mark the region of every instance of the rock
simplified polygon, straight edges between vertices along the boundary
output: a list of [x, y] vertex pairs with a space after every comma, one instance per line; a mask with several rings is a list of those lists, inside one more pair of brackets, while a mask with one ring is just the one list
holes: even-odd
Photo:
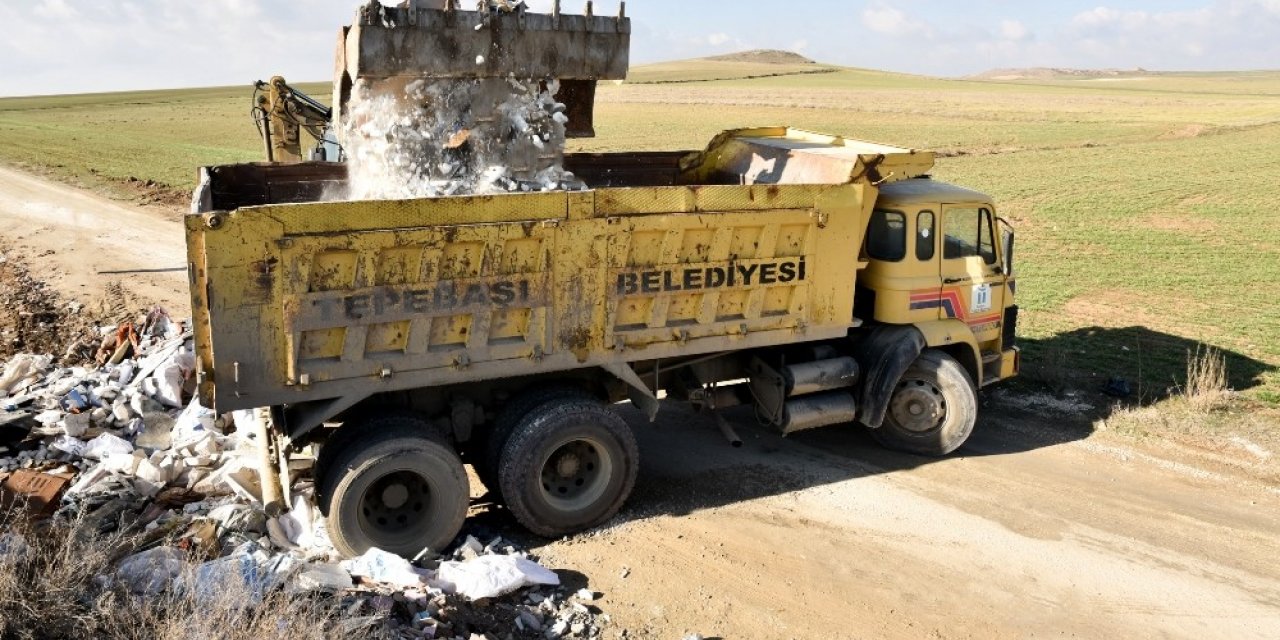
[[135, 445], [148, 451], [167, 450], [173, 445], [172, 432], [175, 420], [164, 412], [150, 412], [142, 416], [143, 428], [135, 440]]
[[50, 426], [62, 420], [64, 413], [58, 410], [46, 410], [36, 415], [34, 419], [41, 424], [45, 426]]
[[144, 395], [140, 394], [133, 396], [130, 402], [130, 407], [136, 415], [144, 415], [155, 412], [160, 412], [164, 410], [163, 405]]
[[327, 593], [351, 589], [351, 575], [336, 563], [320, 563], [318, 564], [307, 564], [298, 570], [289, 581], [287, 589], [293, 593], [310, 593], [310, 591], [323, 591]]
[[577, 599], [589, 602], [595, 600], [596, 594], [588, 589], [584, 588], [579, 590], [574, 594]]
[[97, 407], [90, 412], [89, 417], [92, 424], [97, 425], [105, 425], [113, 419], [111, 410], [103, 407]]
[[126, 386], [132, 381], [135, 370], [135, 365], [131, 362], [124, 362], [119, 365], [112, 371], [112, 375], [121, 387]]
[[75, 438], [82, 437], [89, 428], [91, 423], [91, 415], [87, 413], [82, 413], [78, 414], [66, 414], [62, 422], [65, 435]]
[[468, 535], [463, 543], [455, 553], [455, 557], [461, 560], [468, 560], [478, 557], [485, 552], [485, 548], [474, 536]]
[[180, 574], [185, 565], [185, 555], [181, 550], [171, 547], [158, 547], [126, 557], [120, 564], [117, 570], [117, 575], [134, 593], [146, 595], [155, 595], [167, 589]]
[[116, 421], [121, 424], [125, 424], [133, 419], [134, 414], [128, 403], [122, 399], [117, 399], [112, 406], [112, 413]]
[[522, 611], [517, 618], [517, 622], [523, 625], [524, 628], [537, 632], [542, 630], [542, 620], [534, 613], [527, 611]]
[[243, 533], [261, 535], [266, 533], [266, 516], [261, 510], [242, 504], [228, 504], [216, 508], [209, 512], [208, 517], [218, 522], [228, 530]]

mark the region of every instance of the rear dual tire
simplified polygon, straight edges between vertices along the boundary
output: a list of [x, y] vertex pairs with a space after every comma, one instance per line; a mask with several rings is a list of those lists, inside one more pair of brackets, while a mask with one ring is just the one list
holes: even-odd
[[317, 501], [327, 519], [328, 532], [335, 547], [343, 556], [356, 557], [374, 547], [408, 558], [415, 557], [426, 549], [437, 552], [443, 551], [461, 530], [469, 504], [469, 483], [461, 460], [444, 438], [431, 431], [423, 420], [407, 416], [382, 416], [344, 427], [350, 431], [336, 434], [321, 452]]
[[473, 462], [473, 467], [482, 483], [496, 498], [501, 499], [499, 472], [502, 465], [502, 455], [506, 444], [521, 422], [529, 415], [544, 405], [571, 400], [590, 401], [593, 397], [584, 389], [566, 384], [556, 384], [526, 390], [512, 397], [497, 415], [488, 434], [483, 441], [477, 456]]
[[624, 420], [600, 401], [583, 398], [563, 398], [537, 406], [519, 421], [503, 447], [498, 476], [502, 495], [510, 512], [529, 531], [545, 537], [558, 537], [592, 528], [606, 522], [617, 513], [632, 491], [638, 472], [639, 451], [633, 434]]

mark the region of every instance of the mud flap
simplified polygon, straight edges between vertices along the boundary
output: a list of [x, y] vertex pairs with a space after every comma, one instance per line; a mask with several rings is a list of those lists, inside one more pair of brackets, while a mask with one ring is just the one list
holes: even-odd
[[860, 395], [858, 420], [868, 427], [877, 429], [882, 425], [891, 396], [899, 380], [926, 347], [925, 337], [913, 326], [883, 326], [875, 329], [855, 346], [854, 355], [865, 374]]

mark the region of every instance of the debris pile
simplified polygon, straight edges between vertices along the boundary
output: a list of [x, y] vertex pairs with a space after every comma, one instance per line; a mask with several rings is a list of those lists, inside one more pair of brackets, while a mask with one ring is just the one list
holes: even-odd
[[[0, 366], [0, 513], [25, 507], [39, 517], [51, 516], [53, 526], [74, 524], [76, 535], [120, 534], [138, 537], [138, 546], [98, 582], [103, 589], [121, 589], [139, 596], [178, 592], [199, 599], [240, 592], [250, 607], [272, 593], [328, 595], [340, 603], [342, 626], [337, 635], [372, 635], [395, 638], [598, 638], [609, 619], [580, 595], [570, 596], [558, 576], [500, 537], [485, 544], [469, 535], [451, 554], [414, 563], [374, 548], [359, 558], [342, 561], [330, 543], [322, 514], [314, 506], [313, 482], [302, 476], [291, 484], [291, 510], [272, 518], [264, 512], [254, 462], [257, 458], [253, 411], [216, 415], [193, 398], [195, 357], [190, 326], [157, 309], [125, 324], [100, 328], [96, 366], [62, 367], [50, 356], [21, 354]], [[25, 543], [11, 532], [0, 531], [0, 546], [19, 549]]]
[[415, 80], [403, 86], [391, 81], [356, 81], [343, 127], [343, 138], [349, 169], [348, 199], [393, 199], [582, 189], [586, 186], [563, 167], [567, 107], [554, 98], [559, 89], [558, 81], [521, 81], [512, 76], [505, 79]]

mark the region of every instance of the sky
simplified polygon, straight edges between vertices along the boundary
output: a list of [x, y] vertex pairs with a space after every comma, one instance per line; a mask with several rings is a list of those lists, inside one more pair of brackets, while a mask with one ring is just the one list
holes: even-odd
[[[792, 50], [824, 63], [948, 77], [966, 76], [994, 68], [1038, 66], [1164, 70], [1235, 70], [1280, 68], [1280, 0], [1103, 0], [1040, 2], [1009, 0], [875, 0], [838, 2], [817, 0], [631, 0], [626, 13], [633, 19], [632, 64], [638, 64], [764, 48]], [[280, 73], [293, 82], [330, 80], [338, 28], [353, 18], [359, 0], [0, 0], [0, 21], [7, 37], [0, 38], [0, 96], [245, 84]], [[596, 14], [617, 12], [619, 0], [598, 0]], [[581, 12], [586, 0], [563, 0], [564, 12]], [[552, 0], [528, 0], [534, 10], [547, 10]]]

